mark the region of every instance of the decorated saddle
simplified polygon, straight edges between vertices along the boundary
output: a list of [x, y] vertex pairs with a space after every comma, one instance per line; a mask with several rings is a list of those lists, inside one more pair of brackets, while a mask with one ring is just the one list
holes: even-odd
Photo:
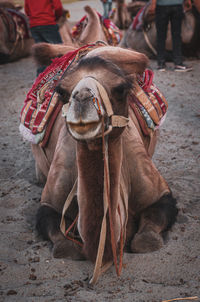
[[139, 10], [133, 20], [132, 25], [132, 29], [138, 31], [140, 31], [144, 29], [148, 31], [149, 27], [149, 24], [155, 19], [155, 15], [150, 13], [149, 12], [150, 6], [150, 2], [148, 2], [140, 9]]
[[0, 15], [7, 28], [9, 32], [9, 38], [11, 42], [15, 42], [19, 37], [22, 39], [26, 39], [31, 37], [29, 29], [28, 22], [26, 16], [22, 13], [13, 9], [9, 8], [0, 8]]
[[[21, 113], [20, 124], [19, 128], [20, 132], [24, 138], [34, 144], [40, 144], [43, 148], [48, 141], [49, 135], [56, 118], [60, 111], [63, 105], [58, 99], [55, 92], [55, 88], [69, 67], [84, 55], [95, 48], [97, 48], [106, 45], [102, 42], [95, 42], [97, 43], [84, 46], [74, 51], [69, 52], [63, 56], [55, 59], [49, 67], [47, 67], [43, 73], [39, 75], [26, 97]], [[144, 135], [149, 135], [160, 126], [166, 114], [168, 106], [167, 101], [160, 91], [153, 82], [153, 71], [146, 69], [142, 76], [138, 77], [137, 82], [134, 86], [134, 91], [129, 97], [129, 104], [136, 116], [138, 120]]]
[[59, 58], [54, 59], [51, 65], [45, 69], [45, 71], [38, 76], [35, 81], [24, 102], [24, 105], [21, 111], [20, 124], [19, 128], [20, 132], [24, 138], [34, 144], [41, 144], [41, 146], [45, 146], [48, 140], [49, 134], [56, 118], [61, 109], [63, 104], [58, 101], [57, 95], [54, 90], [56, 86], [61, 79], [64, 74], [70, 66], [87, 53], [95, 48], [106, 45], [102, 42], [95, 42], [97, 43], [84, 46], [74, 51], [69, 52], [63, 56]]
[[163, 122], [166, 116], [167, 111], [168, 107], [168, 104], [164, 96], [161, 92], [153, 82], [153, 77], [154, 75], [152, 70], [146, 69], [142, 76], [138, 77], [137, 82], [135, 85], [134, 93], [130, 95], [129, 100], [129, 104], [134, 112], [138, 120], [144, 135], [151, 135], [151, 132], [156, 130]]

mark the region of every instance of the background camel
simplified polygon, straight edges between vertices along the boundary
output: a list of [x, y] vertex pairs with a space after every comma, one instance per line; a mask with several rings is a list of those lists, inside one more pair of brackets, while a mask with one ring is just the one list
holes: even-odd
[[[0, 4], [1, 13], [0, 18], [0, 59], [2, 63], [17, 60], [23, 57], [30, 55], [33, 41], [28, 30], [28, 27], [24, 28], [24, 23], [16, 26], [17, 22], [13, 16], [6, 10], [9, 8], [16, 10], [16, 14], [21, 7], [16, 6], [10, 1], [1, 1]], [[64, 44], [76, 47], [90, 43], [97, 42], [95, 41], [99, 40], [107, 42], [107, 37], [106, 37], [102, 27], [102, 24], [98, 15], [94, 9], [88, 6], [84, 8], [87, 17], [87, 21], [83, 29], [78, 37], [74, 38], [71, 31], [75, 23], [67, 20], [66, 14], [70, 13], [64, 9], [63, 16], [58, 20], [59, 30]], [[24, 18], [25, 23], [26, 18], [24, 14], [20, 13], [21, 18]], [[25, 30], [27, 30], [27, 34], [25, 35]]]
[[[148, 14], [148, 8], [149, 2], [144, 6], [141, 1], [135, 1], [130, 8], [130, 12], [135, 13], [134, 7], [138, 9], [144, 7], [144, 11], [141, 13], [141, 17], [138, 20], [138, 22], [133, 21], [128, 30], [124, 34], [123, 38], [120, 45], [124, 47], [130, 48], [144, 53], [151, 58], [156, 58], [156, 29], [155, 27], [154, 16]], [[183, 55], [187, 57], [196, 56], [198, 57], [200, 53], [200, 26], [199, 15], [197, 9], [195, 5], [193, 5], [192, 10], [186, 12], [183, 20], [182, 29], [182, 43]], [[166, 43], [166, 49], [169, 53], [168, 57], [170, 58], [170, 52], [172, 49], [171, 30], [169, 25]]]
[[0, 1], [0, 63], [4, 63], [14, 61], [26, 56], [30, 55], [31, 47], [33, 44], [33, 40], [30, 35], [27, 22], [25, 15], [18, 11], [21, 7], [16, 6], [10, 1]]

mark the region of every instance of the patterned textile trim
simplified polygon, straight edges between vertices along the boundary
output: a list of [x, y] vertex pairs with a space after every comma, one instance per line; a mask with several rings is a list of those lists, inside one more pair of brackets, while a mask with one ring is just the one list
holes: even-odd
[[24, 139], [32, 143], [33, 144], [39, 144], [43, 139], [45, 134], [45, 130], [42, 132], [35, 135], [33, 134], [31, 130], [27, 128], [22, 124], [20, 124], [19, 129], [20, 132]]
[[[59, 110], [56, 110], [59, 102], [55, 90], [56, 86], [70, 66], [87, 53], [93, 49], [98, 47], [105, 46], [105, 44], [101, 42], [96, 42], [96, 43], [84, 46], [74, 51], [69, 52], [65, 55], [60, 58], [56, 58], [49, 67], [47, 67], [43, 73], [38, 76], [30, 91], [29, 91], [25, 100], [24, 105], [21, 111], [21, 115], [20, 124], [20, 131], [23, 137], [28, 140], [32, 143], [38, 143], [39, 139], [38, 138], [42, 140], [44, 136], [39, 134], [43, 133], [46, 130], [47, 126], [51, 119], [54, 112], [59, 113]], [[38, 135], [35, 139], [31, 135]], [[25, 131], [24, 127], [28, 129], [30, 131]], [[57, 117], [53, 116], [54, 120]]]
[[80, 35], [83, 29], [86, 25], [87, 24], [86, 15], [83, 17], [82, 17], [80, 21], [76, 23], [76, 24], [72, 29], [71, 33], [73, 38], [79, 38]]
[[103, 19], [103, 27], [104, 33], [106, 37], [108, 44], [111, 45], [115, 46], [119, 44], [122, 38], [122, 34], [117, 26], [109, 19]]
[[113, 19], [116, 13], [116, 8], [112, 8], [112, 9], [109, 13], [109, 19]]
[[134, 30], [138, 30], [136, 31], [142, 30], [143, 22], [142, 18], [146, 7], [146, 5], [140, 9], [134, 18], [132, 24], [132, 29]]
[[151, 131], [155, 131], [163, 122], [165, 118], [168, 107], [168, 103], [163, 95], [153, 82], [153, 71], [146, 69], [142, 76], [139, 77], [132, 95], [130, 95], [129, 99], [129, 103], [131, 107], [134, 111], [140, 125], [145, 135], [150, 134]]
[[[115, 46], [119, 44], [122, 38], [122, 34], [117, 26], [109, 19], [107, 19], [103, 18], [101, 14], [97, 13], [100, 19], [102, 24], [102, 28], [106, 37], [107, 41], [109, 45], [113, 45]], [[78, 38], [83, 30], [87, 23], [87, 19], [86, 14], [72, 29], [72, 35], [74, 38]]]
[[13, 9], [9, 9], [9, 7], [7, 10], [8, 12], [12, 17], [16, 25], [16, 31], [20, 34], [21, 38], [26, 39], [32, 38], [31, 37], [31, 36], [29, 28], [28, 21], [25, 15], [22, 13]]

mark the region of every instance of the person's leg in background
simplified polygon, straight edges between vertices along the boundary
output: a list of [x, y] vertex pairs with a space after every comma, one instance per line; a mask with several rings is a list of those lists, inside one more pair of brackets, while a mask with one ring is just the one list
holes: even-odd
[[182, 5], [173, 5], [172, 8], [171, 17], [170, 15], [171, 28], [171, 32], [173, 47], [173, 56], [174, 64], [177, 65], [181, 65], [182, 63], [182, 45], [181, 32], [181, 28], [183, 17], [183, 10]]
[[[35, 43], [39, 43], [44, 42], [52, 44], [62, 44], [62, 40], [59, 32], [59, 28], [58, 25], [43, 25], [45, 26], [40, 26], [32, 27], [31, 29], [31, 33]], [[37, 68], [37, 76], [46, 69], [47, 66], [44, 65]]]
[[156, 20], [157, 39], [157, 55], [158, 69], [162, 71], [166, 70], [165, 69], [165, 47], [167, 32], [169, 20], [169, 6], [157, 6], [156, 9], [156, 15], [155, 22]]
[[102, 1], [104, 13], [103, 12], [103, 17], [107, 19], [108, 18], [109, 10], [109, 2], [107, 1]]
[[62, 44], [62, 39], [59, 32], [59, 28], [57, 24], [55, 25], [50, 25], [40, 26], [41, 30], [41, 34], [44, 42], [52, 44]]
[[109, 17], [112, 10], [112, 0], [108, 0], [108, 17]]
[[183, 71], [181, 72], [187, 71], [191, 71], [192, 69], [193, 68], [186, 66], [187, 65], [183, 64], [182, 50], [182, 45], [181, 30], [183, 18], [184, 16], [183, 9], [182, 5], [173, 5], [172, 7], [171, 20], [171, 31], [173, 47], [173, 58], [175, 67], [174, 68], [175, 71]]
[[175, 71], [182, 71], [182, 72], [186, 71], [190, 71], [193, 69], [183, 64], [182, 49], [182, 43], [181, 30], [183, 18], [184, 16], [183, 9], [182, 5], [174, 5], [175, 6], [172, 6], [171, 20], [170, 18], [171, 24], [171, 31], [173, 47], [173, 59], [175, 67]]

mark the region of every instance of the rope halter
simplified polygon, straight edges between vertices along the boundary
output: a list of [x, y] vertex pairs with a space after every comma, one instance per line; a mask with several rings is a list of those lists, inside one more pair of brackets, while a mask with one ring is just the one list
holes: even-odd
[[[93, 95], [92, 100], [93, 104], [95, 107], [99, 116], [103, 117], [104, 113], [104, 108], [109, 119], [110, 123], [107, 130], [104, 132], [104, 136], [111, 132], [114, 127], [124, 127], [128, 125], [129, 119], [123, 116], [118, 115], [114, 115], [111, 102], [105, 89], [94, 77], [89, 76], [84, 78], [89, 80], [89, 84], [93, 87], [89, 89], [91, 90]], [[70, 100], [67, 104], [63, 105], [62, 111], [62, 115], [63, 117], [67, 117], [67, 115], [68, 109], [70, 105]], [[97, 92], [98, 91], [99, 98], [96, 96]], [[102, 105], [103, 102], [103, 107]], [[98, 136], [99, 137], [102, 135]]]
[[[117, 262], [117, 246], [115, 238], [113, 221], [112, 220], [111, 206], [110, 193], [110, 176], [109, 169], [108, 146], [108, 140], [106, 136], [114, 127], [124, 127], [128, 125], [129, 119], [123, 116], [114, 115], [111, 102], [105, 89], [97, 80], [92, 77], [87, 77], [98, 90], [100, 101], [97, 97], [97, 92], [92, 99], [94, 105], [102, 121], [102, 134], [94, 138], [102, 137], [102, 150], [104, 162], [104, 185], [103, 200], [104, 214], [102, 220], [99, 243], [98, 248], [94, 271], [91, 279], [89, 284], [95, 284], [97, 281], [100, 275], [104, 272], [114, 263], [117, 275], [119, 276], [121, 272], [122, 266], [123, 249], [124, 239], [124, 231], [125, 225], [122, 225], [121, 216], [119, 204], [117, 208], [120, 219], [121, 230], [120, 235], [120, 248], [119, 265]], [[109, 223], [111, 238], [111, 244], [113, 255], [113, 260], [103, 266], [102, 265], [103, 258], [105, 246], [107, 229], [107, 220], [106, 222], [107, 212], [109, 215]], [[61, 223], [60, 228], [64, 235], [66, 231], [65, 226], [64, 217], [65, 213], [71, 202], [76, 192], [77, 188], [77, 179], [67, 199], [63, 208]], [[105, 132], [104, 117], [105, 111], [110, 120], [110, 124]], [[63, 116], [66, 117], [69, 104], [63, 105]], [[105, 108], [101, 107], [103, 102], [104, 107]]]

